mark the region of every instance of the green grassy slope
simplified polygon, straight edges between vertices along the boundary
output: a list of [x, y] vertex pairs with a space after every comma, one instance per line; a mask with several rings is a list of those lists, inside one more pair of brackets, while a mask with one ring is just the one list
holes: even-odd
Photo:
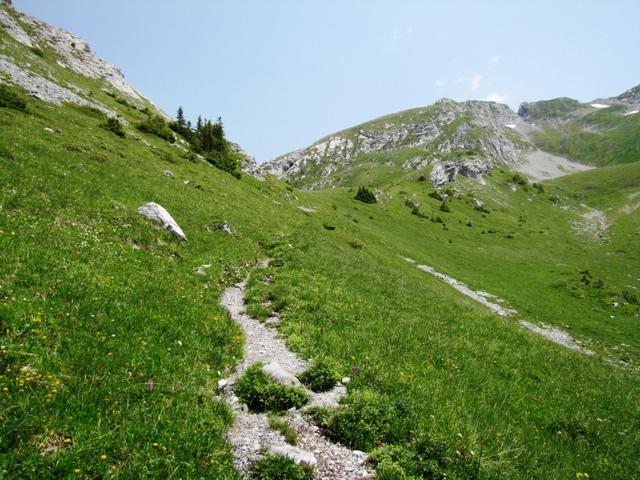
[[[235, 478], [223, 434], [231, 419], [227, 410], [212, 399], [216, 382], [241, 356], [242, 335], [217, 304], [223, 287], [241, 278], [260, 254], [260, 244], [293, 226], [300, 212], [289, 206], [291, 195], [286, 188], [245, 177], [240, 181], [202, 162], [192, 163], [183, 158], [183, 152], [152, 136], [145, 137], [151, 148], [134, 139], [131, 129], [124, 140], [99, 126], [103, 120], [90, 111], [72, 106], [57, 107], [37, 101], [28, 101], [29, 115], [0, 107], [0, 257], [0, 478], [61, 478], [80, 468], [82, 479], [109, 476], [122, 478], [161, 477], [200, 478], [204, 473], [217, 478]], [[153, 200], [167, 208], [184, 230], [189, 240], [183, 244], [135, 212], [138, 206]], [[231, 237], [216, 228], [224, 219], [236, 231]], [[195, 275], [192, 270], [202, 264], [212, 264], [205, 277]], [[154, 382], [153, 392], [146, 391], [148, 378]], [[165, 168], [173, 171], [173, 178], [163, 176]], [[58, 453], [42, 455], [49, 448]]]
[[[353, 376], [350, 392], [375, 391], [400, 413], [377, 442], [394, 444], [405, 453], [417, 451], [413, 438], [426, 435], [449, 446], [453, 460], [431, 452], [453, 479], [456, 458], [479, 458], [478, 478], [573, 478], [586, 471], [593, 478], [640, 478], [640, 384], [636, 367], [640, 360], [639, 311], [640, 162], [587, 171], [512, 193], [513, 172], [497, 170], [482, 184], [460, 177], [452, 187], [459, 192], [444, 213], [429, 184], [399, 171], [398, 165], [416, 153], [406, 149], [383, 157], [369, 156], [343, 179], [343, 185], [373, 184], [380, 192], [378, 205], [354, 202], [355, 188], [303, 193], [281, 182], [259, 182], [245, 175], [239, 180], [203, 162], [192, 162], [180, 148], [127, 126], [124, 140], [101, 127], [105, 118], [91, 110], [68, 105], [60, 107], [29, 99], [26, 113], [0, 106], [0, 478], [237, 478], [223, 434], [232, 420], [229, 410], [214, 398], [217, 379], [225, 377], [242, 355], [242, 334], [217, 304], [224, 287], [244, 277], [261, 257], [272, 256], [271, 285], [261, 283], [262, 269], [252, 275], [248, 295], [252, 312], [267, 314], [261, 300], [267, 297], [284, 318], [281, 328], [291, 347], [305, 356], [327, 355]], [[101, 91], [103, 84], [56, 67], [54, 53], [45, 50], [43, 58], [3, 37], [7, 52], [46, 75], [48, 64], [57, 76], [77, 83], [133, 124], [147, 116], [122, 99]], [[401, 258], [409, 257], [502, 298], [520, 313], [513, 318], [501, 319]], [[549, 323], [569, 332], [598, 354], [591, 358], [563, 348], [518, 327], [518, 319]], [[181, 243], [137, 213], [136, 208], [152, 200], [164, 205], [184, 230], [189, 242]], [[592, 230], [585, 216], [600, 209], [610, 225], [603, 231]], [[353, 429], [366, 427], [376, 412], [364, 412]], [[229, 236], [216, 228], [225, 220], [235, 232]], [[210, 263], [206, 276], [195, 275], [194, 268]], [[473, 199], [484, 200], [486, 212], [473, 208]], [[600, 124], [616, 121], [597, 111]], [[316, 207], [316, 213], [304, 214], [299, 206]], [[402, 478], [398, 458], [394, 478]]]
[[[230, 421], [228, 410], [213, 400], [216, 382], [240, 358], [242, 337], [217, 304], [223, 286], [243, 277], [258, 256], [273, 255], [285, 266], [272, 268], [274, 283], [268, 288], [254, 278], [250, 292], [256, 311], [259, 299], [268, 294], [285, 319], [282, 329], [292, 347], [306, 355], [327, 354], [356, 375], [350, 390], [372, 389], [405, 406], [405, 414], [413, 426], [392, 441], [404, 445], [419, 431], [444, 439], [452, 448], [472, 448], [481, 458], [481, 478], [541, 478], [574, 476], [577, 471], [612, 478], [637, 471], [638, 374], [568, 351], [517, 327], [517, 318], [550, 323], [569, 331], [602, 357], [637, 362], [640, 352], [637, 330], [638, 308], [621, 297], [621, 291], [637, 292], [640, 280], [626, 274], [637, 271], [639, 230], [637, 163], [599, 169], [547, 183], [543, 194], [532, 188], [508, 191], [512, 173], [496, 171], [484, 185], [461, 178], [455, 186], [462, 194], [450, 203], [451, 213], [441, 212], [425, 181], [396, 178], [379, 205], [367, 206], [351, 199], [355, 192], [344, 189], [305, 193], [244, 176], [240, 181], [204, 163], [189, 162], [182, 151], [154, 137], [145, 135], [150, 147], [135, 139], [131, 128], [123, 140], [103, 128], [95, 113], [75, 106], [57, 107], [30, 99], [29, 114], [1, 108], [2, 187], [0, 199], [2, 375], [0, 458], [5, 477], [55, 478], [80, 470], [80, 477], [165, 476], [235, 478], [223, 434]], [[500, 319], [400, 258], [406, 255], [506, 300], [520, 312], [516, 319]], [[136, 207], [153, 200], [168, 208], [190, 239], [182, 244], [137, 214]], [[577, 232], [583, 205], [604, 210], [612, 223], [605, 242]], [[587, 268], [603, 288], [582, 284], [580, 272]], [[412, 215], [405, 198], [420, 205], [420, 213], [441, 223]], [[225, 219], [236, 232], [232, 237], [218, 231], [215, 226]], [[471, 199], [483, 199], [490, 214], [474, 210]], [[193, 274], [194, 267], [211, 263], [207, 278]], [[307, 216], [296, 208], [301, 204], [319, 209]]]
[[[640, 342], [637, 332], [638, 306], [620, 299], [624, 289], [637, 293], [640, 281], [634, 274], [639, 264], [640, 213], [624, 213], [629, 194], [640, 191], [637, 164], [593, 171], [547, 184], [543, 194], [532, 188], [511, 193], [505, 186], [512, 174], [496, 171], [485, 186], [463, 180], [456, 186], [465, 194], [450, 203], [451, 213], [442, 213], [423, 182], [404, 182], [393, 188], [382, 205], [367, 206], [349, 199], [354, 193], [339, 189], [317, 193], [313, 202], [319, 210], [306, 229], [287, 239], [295, 249], [275, 247], [274, 254], [282, 259], [283, 267], [269, 269], [274, 281], [269, 287], [253, 280], [250, 293], [254, 305], [267, 296], [285, 319], [283, 328], [292, 346], [310, 356], [330, 356], [356, 375], [351, 389], [370, 388], [405, 406], [411, 427], [398, 426], [397, 437], [390, 433], [387, 441], [406, 445], [411, 437], [425, 434], [443, 440], [457, 450], [480, 452], [482, 478], [575, 478], [576, 473], [589, 473], [594, 478], [638, 478], [638, 377], [606, 362], [566, 350], [517, 327], [517, 320], [542, 321], [569, 331], [602, 357], [638, 363]], [[501, 319], [400, 258], [405, 255], [505, 299], [520, 313], [513, 319]], [[599, 195], [610, 195], [616, 198], [607, 214], [614, 223], [605, 243], [574, 231], [582, 201], [599, 207]], [[405, 196], [422, 205], [419, 211], [431, 218], [441, 217], [445, 225], [412, 215], [404, 202]], [[603, 282], [602, 289], [580, 282], [584, 269]], [[490, 213], [483, 215], [470, 205], [471, 198], [483, 198]], [[602, 193], [588, 189], [598, 178], [607, 180], [611, 188]], [[614, 300], [620, 300], [621, 307], [611, 307]], [[337, 227], [327, 231], [322, 224]]]
[[595, 111], [561, 126], [545, 125], [542, 130], [533, 135], [534, 143], [543, 150], [565, 156], [574, 160], [599, 166], [635, 162], [640, 160], [640, 116], [636, 114], [625, 116], [623, 106], [615, 106], [609, 108]]

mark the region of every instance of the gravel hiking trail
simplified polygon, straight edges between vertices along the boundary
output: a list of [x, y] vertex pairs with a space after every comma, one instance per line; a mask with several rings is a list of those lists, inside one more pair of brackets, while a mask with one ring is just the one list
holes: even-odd
[[[374, 478], [373, 470], [367, 463], [368, 457], [365, 453], [347, 448], [332, 442], [322, 435], [319, 429], [308, 420], [303, 410], [292, 409], [286, 412], [285, 419], [298, 435], [297, 446], [288, 445], [282, 434], [270, 428], [267, 413], [251, 413], [233, 392], [235, 382], [247, 368], [259, 361], [266, 365], [276, 362], [284, 371], [297, 376], [310, 365], [287, 348], [284, 340], [277, 333], [278, 317], [272, 317], [264, 324], [245, 313], [245, 280], [226, 289], [219, 302], [243, 331], [245, 336], [244, 357], [230, 377], [217, 383], [224, 400], [235, 413], [235, 421], [228, 434], [228, 439], [232, 447], [235, 465], [244, 476], [248, 475], [252, 465], [267, 453], [287, 456], [297, 463], [306, 463], [314, 468], [314, 479], [325, 480], [357, 480]], [[308, 392], [312, 400], [306, 408], [317, 406], [337, 409], [339, 400], [348, 392], [343, 384], [338, 384], [330, 391], [323, 393]], [[260, 267], [265, 268], [269, 260], [261, 262]]]

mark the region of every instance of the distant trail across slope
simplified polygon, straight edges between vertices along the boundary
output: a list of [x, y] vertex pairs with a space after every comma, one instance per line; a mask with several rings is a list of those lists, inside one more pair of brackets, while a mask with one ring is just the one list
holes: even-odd
[[[481, 291], [474, 291], [464, 283], [449, 276], [435, 271], [432, 267], [424, 265], [417, 265], [418, 269], [431, 274], [447, 283], [464, 295], [482, 304], [493, 312], [500, 316], [507, 317], [517, 314], [516, 310], [510, 309], [503, 306], [505, 301], [489, 293]], [[568, 333], [549, 325], [538, 325], [523, 320], [519, 322], [521, 326], [530, 330], [560, 345], [587, 355], [593, 355], [594, 352], [580, 345], [580, 343]], [[415, 263], [415, 261], [409, 258], [403, 257], [406, 262]]]
[[[262, 458], [264, 451], [287, 456], [300, 463], [306, 463], [315, 467], [315, 478], [325, 480], [357, 480], [372, 478], [373, 471], [366, 463], [369, 457], [363, 452], [355, 451], [331, 442], [319, 433], [319, 429], [308, 421], [303, 412], [293, 409], [287, 412], [286, 417], [289, 424], [299, 434], [296, 448], [287, 444], [282, 434], [270, 428], [267, 413], [250, 413], [247, 409], [233, 393], [233, 385], [246, 369], [258, 361], [267, 364], [276, 362], [285, 370], [294, 375], [299, 375], [308, 367], [308, 363], [289, 350], [283, 339], [279, 337], [276, 330], [245, 314], [244, 294], [247, 280], [226, 289], [222, 296], [220, 303], [228, 312], [231, 317], [242, 329], [245, 335], [245, 355], [232, 376], [219, 382], [219, 387], [224, 390], [225, 401], [233, 409], [236, 419], [228, 435], [234, 454], [234, 463], [241, 473], [248, 474], [252, 464]], [[310, 407], [317, 406], [333, 408], [337, 407], [340, 398], [346, 394], [345, 385], [337, 385], [331, 390], [321, 394], [308, 391], [311, 398]], [[279, 318], [273, 316], [267, 324], [277, 325]], [[269, 261], [263, 261], [261, 266], [266, 267]]]

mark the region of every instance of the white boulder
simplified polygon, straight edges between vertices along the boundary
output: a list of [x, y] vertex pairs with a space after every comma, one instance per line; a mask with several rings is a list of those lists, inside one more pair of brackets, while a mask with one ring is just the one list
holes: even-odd
[[301, 382], [292, 374], [286, 370], [277, 362], [272, 362], [262, 367], [262, 372], [267, 376], [273, 380], [283, 385], [296, 386], [301, 386]]
[[154, 202], [150, 202], [138, 208], [138, 213], [152, 220], [161, 224], [168, 231], [181, 240], [186, 241], [186, 237], [184, 233], [172, 216], [160, 205]]

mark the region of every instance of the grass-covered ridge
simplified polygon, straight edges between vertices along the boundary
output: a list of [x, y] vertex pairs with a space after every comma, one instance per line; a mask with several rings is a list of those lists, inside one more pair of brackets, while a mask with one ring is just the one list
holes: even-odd
[[546, 126], [540, 131], [534, 134], [534, 142], [541, 149], [581, 162], [600, 166], [636, 162], [640, 161], [640, 114], [624, 115], [623, 109], [611, 107], [606, 109], [598, 110], [562, 126]]

